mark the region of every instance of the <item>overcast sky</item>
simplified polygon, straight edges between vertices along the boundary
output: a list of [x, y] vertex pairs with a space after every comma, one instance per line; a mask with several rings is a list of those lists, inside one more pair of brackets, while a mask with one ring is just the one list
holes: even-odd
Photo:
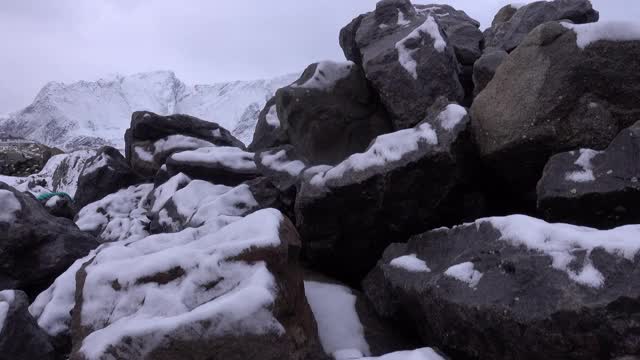
[[[156, 70], [173, 70], [179, 78], [190, 84], [264, 78], [299, 71], [312, 62], [328, 59], [340, 60], [344, 57], [338, 45], [338, 31], [354, 17], [375, 7], [375, 0], [69, 0], [0, 0], [0, 114], [16, 110], [29, 104], [40, 88], [48, 81], [70, 82], [80, 80], [94, 80], [112, 73], [128, 74]], [[591, 0], [601, 14], [601, 20], [626, 20], [637, 21], [640, 14], [640, 0]], [[511, 0], [451, 0], [446, 3], [463, 10], [487, 27], [498, 9]], [[413, 1], [418, 4], [431, 1]]]

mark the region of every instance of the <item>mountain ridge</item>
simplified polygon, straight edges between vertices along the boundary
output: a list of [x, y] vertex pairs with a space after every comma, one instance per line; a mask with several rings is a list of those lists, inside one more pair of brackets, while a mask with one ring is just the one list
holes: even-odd
[[21, 137], [62, 148], [67, 151], [108, 145], [124, 148], [124, 131], [129, 125], [131, 112], [141, 110], [150, 111], [163, 115], [183, 113], [218, 123], [229, 130], [245, 144], [251, 141], [258, 113], [277, 89], [296, 80], [298, 74], [287, 74], [272, 78], [247, 81], [236, 81], [189, 85], [178, 78], [173, 71], [162, 70], [128, 75], [115, 74], [93, 81], [83, 80], [71, 83], [52, 81], [44, 85], [31, 104], [0, 119], [0, 133]]

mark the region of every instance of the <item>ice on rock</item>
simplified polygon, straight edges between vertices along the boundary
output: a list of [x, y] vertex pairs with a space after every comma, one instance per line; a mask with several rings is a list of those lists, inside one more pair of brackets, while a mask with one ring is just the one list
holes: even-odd
[[223, 166], [234, 169], [245, 170], [255, 170], [256, 166], [254, 160], [254, 153], [243, 151], [242, 149], [235, 147], [224, 147], [211, 146], [207, 147], [203, 147], [195, 150], [179, 152], [170, 156], [174, 161], [213, 164], [220, 164]]
[[459, 264], [455, 265], [448, 268], [444, 273], [447, 276], [466, 283], [472, 288], [476, 288], [483, 275], [480, 271], [475, 270], [473, 262], [466, 262]]
[[264, 166], [268, 168], [272, 169], [276, 171], [286, 172], [293, 176], [297, 176], [305, 169], [306, 165], [302, 161], [298, 160], [291, 161], [287, 159], [287, 154], [284, 149], [276, 152], [268, 151], [261, 154], [261, 161]]
[[593, 172], [593, 167], [591, 163], [592, 159], [599, 154], [603, 152], [589, 149], [580, 149], [580, 155], [574, 163], [579, 166], [584, 170], [578, 171], [570, 172], [565, 175], [565, 179], [569, 181], [578, 182], [585, 182], [594, 181], [595, 179]]
[[465, 108], [457, 104], [450, 104], [438, 115], [437, 119], [442, 127], [446, 130], [451, 130], [468, 114]]
[[407, 47], [406, 43], [411, 40], [417, 40], [422, 38], [422, 34], [428, 34], [434, 41], [434, 48], [439, 52], [443, 52], [447, 46], [446, 42], [442, 36], [438, 25], [434, 18], [429, 14], [424, 22], [424, 23], [412, 31], [411, 33], [401, 40], [397, 42], [395, 46], [398, 52], [398, 61], [414, 79], [418, 80], [417, 67], [417, 63], [413, 58], [413, 54], [419, 50], [416, 48], [411, 48]]
[[427, 266], [426, 262], [418, 258], [416, 254], [411, 254], [392, 259], [389, 264], [394, 267], [398, 268], [403, 269], [410, 272], [431, 272], [430, 268]]
[[348, 76], [355, 64], [350, 61], [343, 62], [323, 61], [317, 64], [315, 72], [311, 78], [310, 78], [304, 83], [300, 85], [293, 84], [292, 87], [296, 87], [321, 90], [331, 90], [338, 81]]
[[426, 122], [414, 128], [400, 130], [395, 132], [378, 136], [365, 152], [353, 154], [343, 161], [334, 167], [314, 175], [311, 179], [310, 184], [317, 186], [324, 186], [328, 180], [342, 178], [347, 171], [359, 171], [378, 166], [383, 166], [389, 162], [400, 160], [402, 157], [411, 152], [418, 150], [420, 143], [426, 143], [432, 145], [438, 145], [438, 140], [437, 135], [429, 123]]
[[153, 189], [153, 184], [143, 184], [136, 186], [132, 186], [109, 195], [100, 200], [86, 206], [78, 212], [76, 223], [81, 230], [96, 233], [96, 231], [102, 241], [117, 241], [134, 238], [142, 238], [148, 235], [147, 226], [149, 219], [146, 215], [146, 211], [144, 204], [149, 194]]
[[356, 310], [356, 296], [352, 294], [350, 289], [341, 285], [311, 281], [304, 282], [306, 296], [317, 323], [320, 340], [325, 353], [332, 355], [336, 360], [360, 358], [370, 354], [369, 346], [364, 337], [364, 330]]
[[15, 220], [15, 213], [21, 211], [22, 207], [19, 201], [11, 191], [0, 189], [0, 222], [10, 223]]
[[640, 40], [640, 24], [629, 22], [619, 22], [605, 21], [583, 24], [573, 24], [565, 22], [560, 23], [565, 27], [572, 30], [576, 33], [577, 37], [576, 43], [579, 48], [583, 49], [593, 43], [601, 40], [612, 41], [633, 41]]
[[[565, 273], [574, 281], [582, 285], [597, 288], [602, 286], [606, 280], [600, 271], [592, 264], [590, 254], [595, 248], [600, 248], [611, 254], [623, 257], [632, 261], [640, 249], [640, 225], [629, 225], [607, 230], [601, 230], [559, 223], [551, 224], [542, 220], [522, 215], [514, 215], [505, 217], [496, 217], [479, 220], [475, 223], [488, 222], [501, 232], [501, 240], [508, 242], [516, 246], [524, 246], [531, 250], [542, 252], [552, 258], [552, 267]], [[575, 254], [582, 249], [586, 251], [581, 270], [577, 271], [569, 265], [576, 260]]]

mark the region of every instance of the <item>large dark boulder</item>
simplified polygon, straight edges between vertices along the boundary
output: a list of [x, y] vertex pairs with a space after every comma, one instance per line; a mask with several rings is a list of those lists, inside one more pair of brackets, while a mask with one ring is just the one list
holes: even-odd
[[32, 195], [20, 192], [0, 181], [0, 289], [17, 289], [25, 291], [29, 296], [33, 297], [51, 284], [56, 277], [64, 271], [77, 259], [85, 255], [98, 244], [94, 237], [79, 230], [71, 220], [50, 215], [46, 210]]
[[506, 51], [496, 48], [489, 48], [484, 51], [482, 56], [473, 64], [473, 72], [474, 94], [476, 95], [482, 91], [493, 78], [496, 72], [498, 67], [508, 55]]
[[80, 209], [86, 205], [102, 198], [121, 189], [141, 182], [142, 178], [132, 170], [129, 164], [123, 155], [116, 149], [112, 147], [106, 146], [99, 149], [95, 156], [94, 156], [87, 161], [78, 179], [77, 189], [74, 198], [74, 202], [77, 209]]
[[287, 143], [287, 136], [282, 126], [278, 116], [276, 105], [276, 98], [272, 97], [258, 115], [258, 119], [251, 144], [248, 146], [248, 150], [255, 152]]
[[235, 186], [247, 180], [253, 179], [261, 175], [256, 168], [254, 160], [254, 153], [248, 152], [236, 147], [221, 147], [214, 146], [210, 147], [205, 147], [194, 150], [177, 152], [168, 157], [166, 161], [166, 166], [169, 176], [173, 176], [180, 173], [185, 174], [192, 178], [209, 181], [215, 184], [220, 184], [230, 186]]
[[507, 5], [500, 10], [494, 19], [491, 27], [484, 31], [485, 46], [499, 48], [504, 50], [510, 52], [516, 48], [534, 28], [544, 23], [552, 21], [567, 20], [577, 24], [589, 23], [598, 21], [599, 17], [598, 11], [594, 10], [589, 0], [556, 0], [552, 1], [538, 1], [525, 5], [516, 8], [512, 5]]
[[374, 91], [370, 88], [360, 67], [351, 62], [337, 62], [325, 61], [310, 65], [296, 82], [276, 91], [276, 102], [277, 116], [290, 144], [313, 164], [336, 164], [352, 154], [364, 150], [371, 140], [377, 136], [392, 131], [391, 124]]
[[[442, 7], [414, 7], [409, 0], [383, 0], [378, 3], [374, 12], [361, 15], [340, 31], [340, 43], [348, 59], [362, 67], [367, 78], [377, 92], [390, 115], [395, 129], [409, 128], [422, 121], [428, 109], [438, 97], [444, 96], [453, 101], [462, 101], [466, 95], [459, 79], [461, 69], [456, 55], [463, 59], [479, 56], [481, 37], [473, 35], [469, 26], [477, 28], [478, 23], [471, 19], [462, 12], [452, 12], [446, 15], [447, 10]], [[447, 30], [451, 31], [451, 37], [448, 36]], [[453, 24], [447, 22], [450, 17]], [[462, 21], [456, 18], [463, 17]]]
[[488, 218], [449, 229], [443, 228], [412, 237], [407, 244], [390, 244], [376, 266], [363, 281], [364, 291], [380, 315], [397, 321], [420, 336], [422, 343], [438, 347], [454, 358], [484, 359], [608, 359], [640, 353], [640, 285], [639, 226], [620, 228], [608, 232], [563, 224], [553, 224], [521, 215]]
[[130, 127], [125, 134], [125, 147], [126, 157], [134, 171], [143, 176], [151, 177], [159, 170], [168, 156], [177, 151], [191, 150], [207, 146], [232, 146], [244, 149], [244, 145], [227, 130], [215, 123], [202, 120], [191, 116], [178, 114], [167, 116], [161, 116], [151, 112], [143, 111], [133, 113]]
[[0, 292], [0, 360], [15, 360], [22, 359], [29, 360], [33, 359], [42, 360], [52, 360], [56, 359], [54, 349], [47, 334], [39, 327], [35, 320], [28, 311], [29, 301], [28, 297], [24, 292], [17, 290], [4, 290]]
[[410, 235], [440, 225], [439, 208], [444, 205], [463, 177], [466, 151], [469, 144], [469, 119], [464, 108], [442, 99], [430, 109], [429, 115], [417, 127], [379, 136], [365, 152], [353, 155], [334, 167], [315, 167], [305, 171], [295, 205], [297, 227], [301, 233], [305, 258], [313, 266], [319, 268], [337, 278], [351, 283], [359, 281], [373, 265], [386, 245], [395, 240], [405, 239]]
[[61, 150], [27, 140], [4, 136], [0, 133], [0, 175], [23, 177], [38, 173], [52, 156], [63, 153]]
[[604, 151], [597, 151], [590, 149], [582, 149], [558, 154], [552, 157], [545, 167], [542, 178], [537, 185], [538, 208], [545, 218], [551, 221], [565, 222], [601, 228], [609, 228], [623, 225], [640, 223], [640, 121], [634, 125], [622, 131]]
[[[471, 111], [472, 122], [481, 157], [507, 190], [517, 193], [532, 191], [549, 157], [556, 153], [583, 147], [598, 149], [605, 148], [621, 129], [634, 123], [640, 115], [640, 73], [634, 70], [640, 67], [640, 41], [606, 41], [607, 34], [614, 34], [611, 24], [599, 23], [580, 25], [550, 22], [536, 28], [506, 59], [498, 68], [496, 75], [482, 92], [475, 98]], [[594, 35], [592, 41], [588, 41], [590, 34]]]

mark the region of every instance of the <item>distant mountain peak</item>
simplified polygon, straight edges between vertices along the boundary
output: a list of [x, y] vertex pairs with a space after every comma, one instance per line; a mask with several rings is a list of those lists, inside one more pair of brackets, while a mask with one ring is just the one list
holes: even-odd
[[26, 138], [68, 150], [74, 150], [80, 147], [97, 147], [108, 143], [121, 149], [124, 145], [124, 131], [129, 127], [131, 112], [145, 110], [164, 115], [175, 113], [184, 113], [218, 123], [229, 130], [241, 140], [247, 143], [251, 141], [257, 118], [256, 109], [261, 109], [276, 90], [296, 80], [297, 74], [282, 75], [272, 79], [224, 82], [212, 84], [187, 85], [178, 78], [173, 71], [162, 70], [128, 75], [112, 74], [94, 81], [83, 80], [71, 83], [49, 82], [39, 91], [32, 104], [16, 112], [0, 118], [0, 131], [14, 136]]

